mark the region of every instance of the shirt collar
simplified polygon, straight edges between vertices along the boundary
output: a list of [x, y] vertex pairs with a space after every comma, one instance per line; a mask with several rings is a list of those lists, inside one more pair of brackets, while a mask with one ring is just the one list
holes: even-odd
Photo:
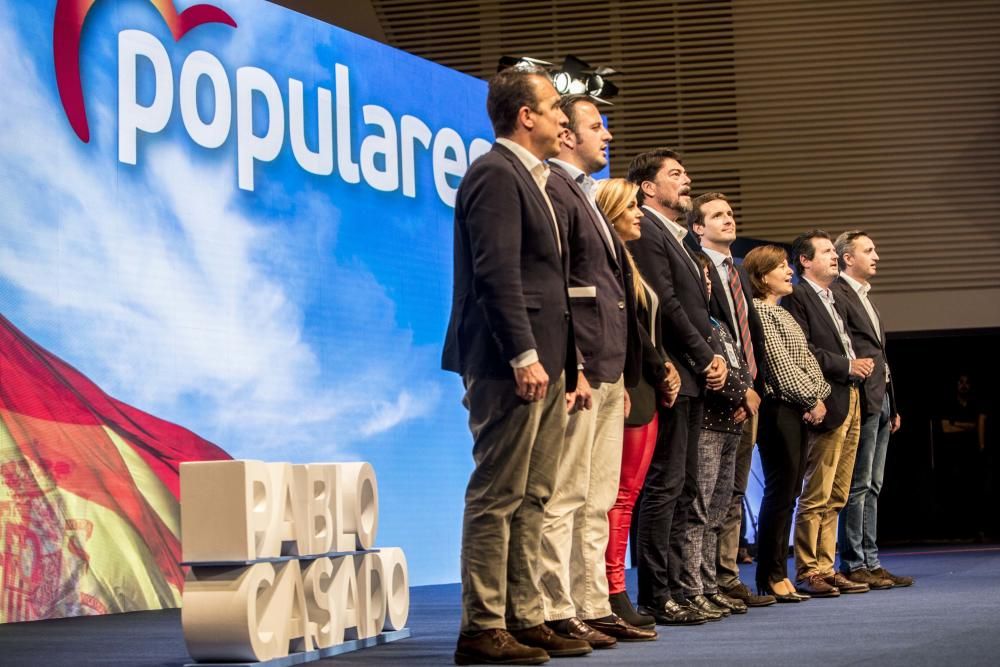
[[867, 297], [871, 287], [870, 283], [862, 283], [842, 271], [839, 276], [846, 282], [862, 297]]
[[683, 240], [687, 234], [687, 229], [675, 222], [669, 219], [661, 213], [647, 206], [643, 205], [643, 209], [660, 221], [671, 235], [679, 242], [683, 242]]
[[579, 182], [579, 176], [587, 176], [587, 174], [576, 166], [565, 161], [555, 158], [551, 158], [549, 162], [557, 165], [567, 172], [573, 180]]
[[712, 261], [716, 267], [723, 267], [725, 263], [725, 260], [731, 257], [713, 249], [702, 246], [701, 249]]
[[496, 143], [502, 145], [513, 153], [530, 173], [534, 173], [540, 165], [547, 171], [548, 167], [526, 148], [517, 143], [505, 138], [497, 138]]
[[804, 276], [803, 275], [802, 280], [813, 288], [814, 290], [821, 298], [828, 299], [833, 302], [832, 293], [828, 288], [823, 288], [819, 286]]

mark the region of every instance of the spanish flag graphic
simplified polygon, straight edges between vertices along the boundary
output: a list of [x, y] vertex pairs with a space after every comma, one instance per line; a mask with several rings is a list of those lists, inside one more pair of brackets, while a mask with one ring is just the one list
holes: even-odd
[[9, 622], [178, 607], [183, 579], [179, 533], [179, 464], [184, 461], [230, 459], [223, 450], [184, 428], [151, 415], [112, 398], [72, 366], [40, 347], [0, 314], [0, 622]]

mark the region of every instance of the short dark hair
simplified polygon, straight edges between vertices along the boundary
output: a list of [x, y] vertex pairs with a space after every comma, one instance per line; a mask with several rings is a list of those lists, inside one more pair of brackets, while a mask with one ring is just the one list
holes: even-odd
[[856, 229], [843, 232], [834, 242], [838, 258], [838, 264], [841, 270], [846, 269], [846, 264], [844, 260], [844, 255], [850, 252], [854, 241], [861, 237], [871, 237], [865, 230]]
[[764, 277], [787, 260], [787, 254], [783, 248], [773, 245], [756, 246], [748, 252], [744, 258], [742, 265], [748, 275], [751, 285], [751, 290], [755, 298], [764, 299], [770, 292], [764, 281]]
[[696, 197], [692, 202], [692, 210], [688, 213], [686, 218], [689, 229], [693, 232], [694, 225], [704, 225], [704, 215], [699, 208], [704, 204], [713, 201], [719, 200], [728, 202], [728, 198], [723, 193], [717, 192], [709, 192]]
[[524, 105], [537, 112], [538, 102], [535, 85], [532, 80], [537, 77], [549, 78], [546, 71], [539, 67], [531, 66], [517, 66], [507, 68], [497, 73], [490, 79], [487, 100], [487, 112], [497, 137], [506, 137], [511, 135], [516, 128], [518, 113]]
[[585, 95], [567, 95], [562, 98], [560, 102], [560, 108], [568, 119], [567, 128], [575, 134], [578, 134], [577, 125], [578, 120], [577, 115], [577, 108], [580, 103], [585, 102], [594, 104], [591, 98]]
[[814, 258], [816, 250], [812, 240], [818, 238], [830, 240], [831, 238], [827, 232], [819, 229], [815, 229], [804, 233], [795, 238], [792, 244], [791, 252], [794, 265], [800, 276], [804, 271], [804, 267], [801, 261], [802, 256], [811, 261]]
[[640, 185], [646, 181], [653, 181], [667, 159], [672, 159], [682, 164], [681, 156], [676, 152], [667, 148], [660, 148], [642, 153], [634, 157], [629, 166], [626, 179], [640, 187], [636, 198], [641, 206], [644, 202], [644, 194]]

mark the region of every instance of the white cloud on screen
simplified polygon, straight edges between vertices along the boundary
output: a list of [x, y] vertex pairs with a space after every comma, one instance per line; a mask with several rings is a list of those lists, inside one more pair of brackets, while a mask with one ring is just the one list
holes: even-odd
[[[303, 294], [277, 270], [286, 257], [268, 263], [269, 249], [288, 245], [290, 230], [247, 216], [234, 205], [235, 177], [230, 168], [192, 162], [182, 149], [164, 144], [145, 150], [142, 169], [151, 189], [119, 173], [118, 161], [79, 143], [67, 129], [52, 126], [65, 120], [44, 89], [25, 50], [38, 46], [23, 44], [0, 7], [0, 89], [18, 92], [6, 99], [0, 121], [0, 195], [6, 209], [0, 224], [5, 240], [0, 246], [0, 278], [25, 296], [23, 311], [51, 328], [45, 333], [60, 346], [51, 350], [87, 373], [112, 395], [199, 432], [240, 457], [307, 459], [316, 449], [345, 456], [361, 441], [432, 411], [439, 393], [434, 383], [414, 383], [401, 369], [433, 365], [432, 350], [416, 348], [392, 320], [394, 305], [371, 273], [358, 267], [332, 267], [347, 277], [359, 302], [357, 327], [378, 326], [365, 332], [371, 354], [348, 365], [322, 359], [306, 338], [303, 307], [294, 301]], [[113, 132], [114, 112], [90, 97], [88, 111], [93, 129], [104, 137]], [[295, 206], [325, 211], [327, 220], [336, 213], [321, 195]], [[30, 322], [13, 322], [31, 332]], [[240, 40], [253, 38], [240, 27]]]

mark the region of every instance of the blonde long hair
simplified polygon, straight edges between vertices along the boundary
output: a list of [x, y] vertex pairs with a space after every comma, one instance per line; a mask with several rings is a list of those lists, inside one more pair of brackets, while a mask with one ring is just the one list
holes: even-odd
[[[622, 178], [612, 178], [597, 182], [595, 190], [595, 202], [618, 234], [620, 224], [631, 224], [631, 220], [625, 220], [624, 216], [628, 213], [630, 203], [635, 200], [638, 192], [638, 186]], [[629, 250], [625, 246], [625, 256], [632, 272], [634, 293], [639, 304], [644, 308], [648, 307], [647, 300], [640, 273]]]

